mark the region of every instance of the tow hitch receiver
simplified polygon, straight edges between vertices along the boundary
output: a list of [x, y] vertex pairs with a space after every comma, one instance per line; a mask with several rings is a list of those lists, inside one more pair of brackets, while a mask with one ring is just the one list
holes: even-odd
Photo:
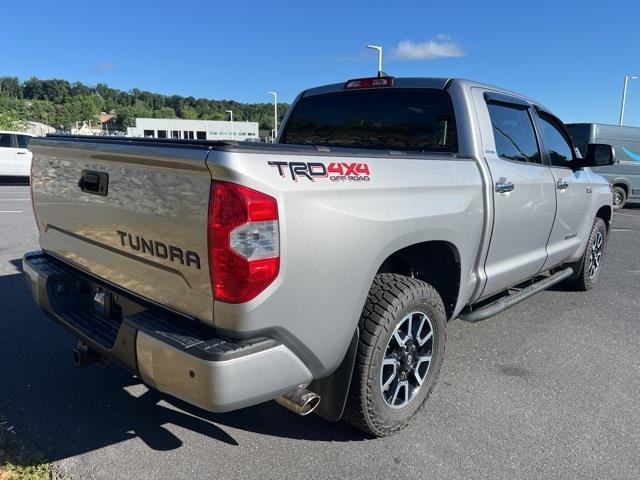
[[85, 342], [79, 341], [73, 351], [73, 362], [76, 367], [81, 367], [95, 363], [105, 367], [110, 363], [109, 359], [103, 356], [98, 352], [87, 345]]

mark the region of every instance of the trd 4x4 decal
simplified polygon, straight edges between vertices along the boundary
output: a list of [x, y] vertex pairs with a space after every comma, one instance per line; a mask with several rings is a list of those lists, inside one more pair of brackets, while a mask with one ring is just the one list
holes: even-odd
[[368, 164], [362, 163], [331, 162], [328, 166], [320, 162], [296, 162], [268, 161], [269, 165], [277, 168], [280, 176], [286, 179], [288, 171], [290, 178], [294, 181], [298, 181], [299, 178], [305, 178], [311, 181], [328, 178], [332, 182], [357, 182], [370, 181], [370, 170]]

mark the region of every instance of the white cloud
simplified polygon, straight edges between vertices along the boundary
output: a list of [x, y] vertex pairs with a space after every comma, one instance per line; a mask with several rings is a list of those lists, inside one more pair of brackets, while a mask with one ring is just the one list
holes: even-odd
[[450, 40], [449, 36], [440, 33], [436, 38], [437, 39], [418, 43], [408, 40], [401, 41], [392, 51], [392, 58], [398, 60], [428, 60], [451, 57], [461, 57], [465, 54], [461, 46]]

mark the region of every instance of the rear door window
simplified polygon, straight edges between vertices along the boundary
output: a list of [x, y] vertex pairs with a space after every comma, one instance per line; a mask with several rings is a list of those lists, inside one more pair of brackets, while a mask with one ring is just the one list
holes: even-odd
[[294, 108], [283, 132], [281, 142], [289, 144], [305, 144], [325, 146], [433, 152], [457, 152], [457, 139], [452, 105], [448, 93], [442, 90], [422, 89], [387, 89], [389, 90], [353, 91], [303, 97]]
[[19, 135], [15, 136], [17, 137], [18, 148], [21, 148], [28, 149], [31, 138], [30, 136], [24, 135]]
[[530, 114], [527, 108], [518, 106], [499, 103], [489, 103], [488, 107], [494, 135], [497, 155], [503, 159], [528, 163], [541, 163], [541, 158], [535, 132]]

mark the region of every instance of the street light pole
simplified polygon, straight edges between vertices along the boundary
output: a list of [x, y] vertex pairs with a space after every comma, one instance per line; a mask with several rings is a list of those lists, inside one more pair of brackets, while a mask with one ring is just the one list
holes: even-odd
[[383, 50], [382, 46], [374, 45], [367, 45], [367, 48], [375, 50], [377, 50], [378, 54], [378, 72], [377, 76], [380, 77], [382, 76], [382, 50]]
[[225, 112], [230, 114], [231, 128], [231, 140], [234, 140], [234, 135], [233, 116], [233, 111], [231, 110], [225, 110]]
[[272, 143], [275, 143], [278, 133], [278, 115], [277, 96], [277, 92], [271, 91], [267, 92], [267, 93], [274, 96], [274, 131]]
[[621, 110], [620, 114], [619, 125], [621, 126], [623, 125], [624, 113], [626, 98], [628, 83], [629, 79], [637, 79], [640, 77], [636, 76], [625, 75], [623, 91], [621, 105]]

